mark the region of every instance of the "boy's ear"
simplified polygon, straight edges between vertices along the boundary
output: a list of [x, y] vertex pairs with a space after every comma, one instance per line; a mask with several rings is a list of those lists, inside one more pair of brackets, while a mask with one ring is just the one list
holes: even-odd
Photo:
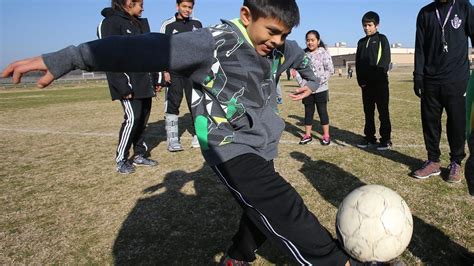
[[248, 7], [244, 6], [242, 6], [240, 10], [240, 19], [243, 25], [246, 27], [252, 22], [252, 17], [251, 12]]

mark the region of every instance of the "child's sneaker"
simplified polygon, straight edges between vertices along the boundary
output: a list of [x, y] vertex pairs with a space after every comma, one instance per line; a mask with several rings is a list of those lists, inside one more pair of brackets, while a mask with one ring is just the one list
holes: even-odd
[[133, 161], [133, 165], [136, 166], [155, 166], [158, 164], [157, 161], [144, 157], [146, 156], [140, 155], [138, 155], [134, 157]]
[[392, 146], [392, 142], [390, 141], [385, 141], [381, 142], [377, 147], [377, 150], [382, 151], [386, 150], [390, 150]]
[[369, 141], [365, 139], [363, 139], [363, 141], [361, 143], [357, 144], [357, 147], [365, 149], [365, 148], [369, 148], [377, 146], [377, 142], [375, 141], [376, 142]]
[[307, 135], [304, 135], [301, 139], [299, 143], [301, 145], [303, 145], [311, 142], [312, 141], [312, 137]]
[[183, 148], [178, 138], [170, 138], [172, 139], [168, 139], [168, 151], [172, 152], [183, 151]]
[[194, 148], [200, 148], [199, 140], [198, 139], [197, 135], [193, 135], [191, 146]]
[[448, 167], [449, 171], [449, 175], [446, 181], [450, 183], [460, 183], [462, 179], [462, 173], [461, 166], [455, 162], [451, 162], [449, 166]]
[[428, 160], [426, 161], [425, 161], [420, 169], [416, 170], [413, 174], [413, 176], [419, 179], [426, 179], [432, 176], [439, 175], [441, 172], [440, 168], [440, 164], [439, 162], [435, 162]]
[[228, 256], [223, 256], [219, 264], [219, 266], [247, 266], [251, 264], [249, 262], [241, 261], [233, 259]]
[[135, 168], [128, 160], [124, 159], [124, 160], [118, 162], [116, 166], [116, 171], [121, 174], [131, 174], [135, 172]]
[[324, 146], [330, 145], [331, 141], [329, 136], [323, 136], [322, 141], [321, 139], [321, 144]]

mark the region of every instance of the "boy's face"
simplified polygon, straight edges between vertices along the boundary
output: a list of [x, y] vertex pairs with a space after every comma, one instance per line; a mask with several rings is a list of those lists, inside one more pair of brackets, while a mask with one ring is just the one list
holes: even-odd
[[376, 33], [378, 29], [378, 26], [373, 22], [363, 22], [363, 27], [364, 31], [367, 36], [372, 35]]
[[291, 31], [291, 28], [289, 28], [281, 21], [275, 18], [271, 17], [261, 17], [256, 20], [253, 19], [248, 8], [244, 6], [241, 8], [241, 12], [240, 17], [243, 24], [247, 31], [249, 37], [251, 41], [254, 46], [256, 51], [259, 55], [264, 56], [270, 53], [274, 49], [284, 44], [285, 39]]
[[185, 19], [190, 17], [192, 13], [193, 9], [193, 4], [192, 2], [184, 1], [177, 5], [178, 18]]

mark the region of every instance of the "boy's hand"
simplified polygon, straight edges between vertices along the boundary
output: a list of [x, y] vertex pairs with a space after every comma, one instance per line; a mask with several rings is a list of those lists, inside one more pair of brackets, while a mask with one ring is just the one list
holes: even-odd
[[305, 86], [304, 87], [296, 89], [294, 92], [289, 95], [290, 98], [295, 101], [304, 99], [305, 98], [312, 94], [312, 90], [309, 87]]
[[54, 79], [54, 77], [51, 73], [47, 68], [43, 61], [42, 57], [38, 56], [39, 57], [35, 57], [18, 61], [15, 62], [9, 65], [2, 71], [1, 76], [2, 78], [6, 78], [11, 76], [14, 84], [18, 84], [21, 81], [22, 75], [31, 71], [42, 71], [46, 73], [37, 81], [37, 87], [43, 88], [51, 84]]
[[421, 98], [421, 97], [423, 93], [424, 88], [424, 84], [423, 79], [416, 79], [415, 77], [414, 82], [414, 87], [413, 87], [415, 95]]

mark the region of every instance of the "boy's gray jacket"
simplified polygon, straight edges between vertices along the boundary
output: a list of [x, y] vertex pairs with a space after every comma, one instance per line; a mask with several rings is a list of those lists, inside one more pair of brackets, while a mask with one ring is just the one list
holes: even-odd
[[194, 87], [191, 104], [196, 132], [206, 161], [211, 165], [220, 164], [245, 153], [254, 153], [270, 161], [277, 156], [277, 145], [285, 125], [282, 119], [278, 116], [276, 106], [276, 78], [288, 67], [296, 69], [308, 82], [307, 86], [316, 91], [318, 82], [303, 51], [295, 42], [289, 41], [283, 46], [266, 57], [258, 55], [239, 20], [231, 20], [218, 25], [192, 32], [188, 32], [170, 36], [156, 33], [126, 38], [115, 36], [82, 44], [76, 47], [71, 46], [57, 52], [43, 55], [44, 62], [56, 79], [75, 68], [91, 71], [141, 72], [176, 71], [191, 78], [195, 83], [202, 84], [198, 89]]

